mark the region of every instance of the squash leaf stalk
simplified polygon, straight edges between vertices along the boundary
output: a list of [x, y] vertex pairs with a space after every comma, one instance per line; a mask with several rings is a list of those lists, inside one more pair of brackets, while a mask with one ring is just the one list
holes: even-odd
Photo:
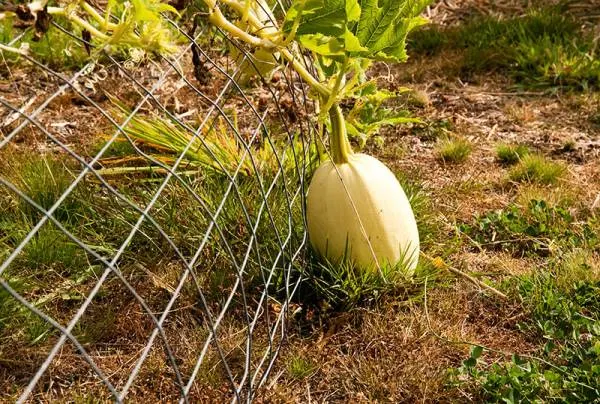
[[329, 111], [331, 126], [330, 143], [332, 158], [335, 164], [341, 164], [348, 163], [349, 156], [353, 153], [347, 135], [345, 118], [338, 104], [334, 104]]

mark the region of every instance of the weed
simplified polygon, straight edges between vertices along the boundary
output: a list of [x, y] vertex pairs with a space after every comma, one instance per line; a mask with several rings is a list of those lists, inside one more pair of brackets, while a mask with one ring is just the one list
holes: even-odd
[[481, 247], [493, 249], [506, 249], [516, 254], [524, 255], [528, 254], [547, 255], [554, 253], [557, 249], [580, 247], [595, 248], [599, 241], [591, 223], [577, 223], [574, 218], [568, 210], [559, 206], [550, 206], [545, 201], [537, 200], [531, 200], [525, 209], [512, 205], [505, 209], [492, 212], [476, 219], [475, 225], [464, 224], [458, 227], [462, 232], [467, 234]]
[[556, 184], [566, 170], [564, 165], [550, 160], [539, 154], [528, 154], [522, 158], [518, 164], [509, 172], [509, 177], [512, 181], [536, 183], [546, 185]]
[[411, 33], [407, 42], [407, 46], [409, 50], [409, 54], [414, 53], [431, 56], [441, 51], [444, 47], [448, 45], [448, 36], [442, 30], [429, 26], [424, 26], [423, 28], [417, 29]]
[[[471, 383], [481, 396], [482, 401], [501, 402], [595, 402], [600, 400], [600, 284], [598, 279], [578, 278], [579, 274], [585, 274], [590, 268], [585, 259], [570, 257], [564, 262], [559, 261], [554, 264], [552, 273], [542, 272], [516, 280], [510, 286], [519, 297], [530, 316], [528, 320], [520, 325], [520, 329], [539, 341], [538, 357], [521, 357], [514, 354], [510, 361], [487, 365], [482, 355], [484, 349], [479, 346], [472, 348], [470, 357], [457, 369], [451, 372], [451, 380], [458, 385]], [[570, 282], [557, 281], [561, 273], [575, 271], [568, 275]]]
[[431, 101], [426, 91], [414, 90], [409, 93], [407, 99], [407, 103], [411, 106], [419, 108], [423, 108], [431, 104]]
[[[0, 288], [0, 331], [7, 327], [9, 325], [15, 314], [18, 310], [19, 304], [4, 288]], [[11, 287], [14, 290], [20, 293], [26, 286], [26, 283], [24, 279], [15, 276], [15, 277], [10, 278], [6, 281]]]
[[[292, 147], [284, 147], [281, 138], [273, 140], [274, 145], [264, 140], [260, 145], [248, 145], [255, 163], [249, 156], [250, 151], [241, 145], [236, 135], [240, 133], [237, 123], [237, 114], [233, 113], [232, 120], [233, 130], [223, 117], [217, 118], [213, 124], [201, 129], [202, 136], [197, 136], [169, 118], [158, 116], [145, 117], [141, 115], [134, 115], [125, 129], [129, 137], [146, 147], [160, 152], [156, 157], [164, 163], [171, 164], [186, 150], [185, 158], [181, 165], [187, 169], [186, 174], [194, 174], [197, 170], [209, 171], [215, 174], [233, 173], [239, 168], [241, 175], [252, 176], [258, 171], [273, 173], [279, 169], [279, 163], [283, 164], [283, 169], [287, 172], [296, 169], [296, 156], [303, 155], [304, 147], [298, 134], [294, 136]], [[122, 167], [110, 167], [100, 172], [105, 175], [115, 175], [132, 173], [165, 173], [162, 169], [144, 164], [144, 166]], [[110, 99], [116, 107], [115, 113], [125, 118], [131, 113], [122, 102], [114, 98]], [[311, 159], [317, 160], [316, 146], [312, 145], [307, 149]], [[113, 152], [118, 153], [128, 150], [127, 144], [117, 146]], [[129, 163], [129, 159], [115, 159], [117, 163], [122, 162]]]
[[516, 103], [507, 105], [504, 109], [506, 115], [512, 119], [520, 123], [524, 123], [531, 122], [536, 119], [536, 113], [532, 106], [526, 103], [521, 103], [520, 102]]
[[26, 338], [32, 346], [33, 345], [38, 344], [44, 342], [50, 335], [53, 330], [53, 327], [43, 319], [33, 313], [28, 311], [23, 307], [22, 312], [23, 317], [21, 320], [25, 327], [25, 334]]
[[[124, 136], [120, 135], [117, 141], [113, 142], [104, 154], [105, 158], [110, 158], [129, 157], [136, 154], [137, 152], [128, 140]], [[92, 153], [95, 155], [104, 147], [105, 143], [101, 142], [96, 145]]]
[[314, 373], [317, 367], [311, 360], [298, 355], [292, 357], [289, 361], [287, 367], [288, 372], [291, 377], [295, 379], [304, 379], [308, 377]]
[[405, 262], [410, 261], [407, 255], [398, 265], [382, 265], [379, 270], [366, 271], [358, 269], [350, 262], [343, 260], [339, 263], [324, 262], [314, 255], [302, 271], [305, 279], [301, 290], [298, 295], [304, 301], [308, 303], [315, 301], [319, 302], [322, 308], [332, 308], [336, 310], [350, 310], [359, 306], [376, 302], [383, 296], [392, 294], [405, 299], [409, 299], [418, 293], [426, 276], [431, 280], [435, 277], [436, 270], [427, 262], [420, 260], [413, 274], [407, 271]]
[[600, 260], [591, 251], [584, 249], [575, 249], [561, 257], [562, 264], [554, 273], [555, 277], [554, 281], [557, 287], [566, 291], [579, 282], [585, 282], [592, 283], [600, 281]]
[[576, 148], [577, 144], [575, 140], [571, 139], [567, 139], [563, 144], [563, 145], [561, 149], [562, 152], [572, 152], [576, 150]]
[[517, 163], [525, 156], [529, 154], [529, 150], [527, 146], [520, 144], [515, 145], [509, 144], [499, 144], [496, 148], [496, 153], [498, 161], [506, 165], [512, 165]]
[[433, 120], [420, 125], [416, 125], [413, 129], [414, 133], [420, 140], [425, 141], [435, 141], [443, 137], [448, 135], [453, 128], [452, 122], [448, 120]]
[[[19, 302], [12, 297], [3, 287], [0, 291], [0, 333], [8, 335], [17, 336], [23, 335], [28, 343], [32, 345], [38, 344], [46, 340], [51, 334], [53, 327], [44, 320], [26, 308]], [[32, 282], [28, 279], [12, 276], [8, 281], [11, 287], [16, 291], [21, 294], [32, 288]]]
[[543, 200], [550, 206], [558, 206], [563, 207], [576, 206], [579, 198], [577, 190], [573, 188], [561, 187], [550, 187], [538, 184], [522, 184], [519, 188], [515, 203], [521, 206], [527, 206], [531, 200]]
[[436, 152], [437, 158], [445, 163], [451, 163], [456, 164], [465, 162], [471, 153], [472, 149], [471, 143], [467, 140], [463, 138], [448, 138], [438, 142], [436, 146]]
[[117, 320], [116, 314], [112, 308], [108, 307], [92, 316], [89, 315], [77, 323], [74, 330], [74, 334], [81, 343], [94, 343], [102, 341], [114, 331]]

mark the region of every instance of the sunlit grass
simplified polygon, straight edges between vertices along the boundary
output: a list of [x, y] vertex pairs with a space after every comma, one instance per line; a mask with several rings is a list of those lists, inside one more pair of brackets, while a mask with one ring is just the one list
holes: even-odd
[[511, 165], [515, 164], [521, 160], [525, 156], [529, 154], [529, 149], [527, 146], [520, 144], [509, 144], [503, 143], [496, 146], [496, 156], [499, 162], [506, 165]]
[[550, 160], [543, 156], [538, 154], [529, 154], [522, 158], [518, 164], [513, 167], [509, 173], [509, 177], [512, 181], [536, 183], [546, 185], [556, 184], [564, 174], [566, 170], [565, 166], [563, 164]]
[[500, 19], [496, 17], [476, 17], [461, 26], [449, 28], [427, 27], [412, 34], [410, 45], [414, 52], [429, 55], [438, 53], [445, 49], [462, 52], [462, 73], [485, 72], [497, 70], [507, 71], [519, 82], [529, 87], [541, 87], [564, 86], [583, 89], [600, 84], [600, 60], [596, 57], [597, 47], [592, 35], [582, 32], [580, 24], [559, 6], [554, 6], [531, 10], [523, 16]]
[[472, 144], [466, 139], [458, 137], [456, 138], [448, 138], [438, 141], [435, 151], [437, 158], [445, 163], [462, 163], [466, 161], [472, 152]]

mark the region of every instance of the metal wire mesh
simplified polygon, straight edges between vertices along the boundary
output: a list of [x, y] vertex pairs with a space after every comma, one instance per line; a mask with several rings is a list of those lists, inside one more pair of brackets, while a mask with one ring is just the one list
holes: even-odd
[[[308, 118], [314, 109], [298, 77], [283, 69], [274, 81], [261, 78], [259, 86], [240, 87], [237, 68], [223, 52], [222, 33], [204, 28], [192, 34], [172, 23], [188, 40], [177, 55], [136, 66], [108, 54], [70, 74], [26, 55], [16, 63], [4, 61], [2, 72], [10, 87], [0, 96], [3, 124], [0, 140], [0, 311], [0, 378], [5, 397], [20, 401], [68, 399], [89, 395], [117, 400], [216, 400], [251, 401], [264, 384], [284, 341], [291, 300], [300, 282], [297, 269], [302, 265], [306, 235], [303, 210], [307, 174], [312, 160], [310, 140], [314, 131]], [[161, 122], [186, 140], [178, 149], [166, 152], [135, 137], [132, 127], [141, 122]], [[195, 164], [193, 155], [205, 155], [210, 163]], [[55, 21], [53, 29], [70, 32]]]

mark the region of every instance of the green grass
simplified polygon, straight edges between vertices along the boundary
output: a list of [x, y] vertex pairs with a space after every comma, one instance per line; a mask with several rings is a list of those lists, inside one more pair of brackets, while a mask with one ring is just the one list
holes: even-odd
[[431, 55], [447, 50], [462, 52], [461, 69], [463, 73], [484, 72], [492, 70], [508, 72], [517, 82], [529, 87], [547, 87], [564, 86], [582, 89], [600, 85], [600, 61], [595, 55], [598, 50], [591, 34], [582, 32], [579, 23], [559, 7], [548, 7], [529, 11], [524, 17], [513, 17], [501, 20], [494, 17], [476, 17], [462, 26], [450, 28], [428, 27], [412, 34], [409, 52]]
[[518, 328], [537, 344], [537, 349], [532, 356], [522, 357], [516, 354], [509, 360], [493, 361], [487, 360], [485, 350], [476, 346], [471, 352], [471, 356], [457, 369], [451, 372], [451, 380], [462, 388], [469, 386], [477, 396], [476, 401], [497, 402], [597, 402], [600, 398], [600, 269], [591, 255], [575, 252], [553, 262], [549, 271], [545, 270], [510, 281], [507, 288], [520, 300], [527, 315]]
[[395, 266], [389, 265], [382, 266], [380, 270], [365, 271], [355, 267], [352, 263], [345, 261], [338, 263], [325, 262], [315, 256], [306, 269], [304, 286], [306, 289], [300, 291], [301, 299], [307, 302], [319, 301], [322, 307], [330, 307], [336, 310], [348, 310], [377, 301], [381, 296], [393, 294], [407, 298], [418, 293], [425, 277], [431, 275], [433, 270], [428, 264], [421, 261], [417, 267], [414, 274], [408, 274], [405, 265], [401, 263]]
[[[303, 238], [301, 199], [298, 195], [291, 207], [280, 176], [268, 200], [274, 228], [262, 203], [256, 178], [244, 175], [236, 179], [237, 191], [233, 190], [223, 206], [217, 222], [225, 238], [221, 240], [215, 228], [197, 264], [199, 286], [213, 305], [223, 304], [237, 277], [227, 244], [240, 265], [247, 249], [251, 248], [244, 274], [244, 288], [249, 293], [263, 289], [272, 265], [276, 261], [273, 277], [269, 281], [270, 295], [276, 298], [285, 292], [287, 264]], [[81, 292], [94, 284], [103, 266], [66, 236], [56, 225], [48, 222], [38, 231], [3, 275], [28, 301], [39, 302], [41, 308], [57, 319], [64, 315], [65, 305], [75, 304]], [[230, 183], [222, 174], [200, 170], [197, 175], [183, 177], [189, 189], [174, 181], [164, 192], [150, 213], [188, 260], [195, 254], [211, 222], [210, 215], [201, 208], [201, 200], [212, 213], [216, 211]], [[103, 256], [110, 257], [125, 239], [140, 216], [139, 212], [127, 206], [91, 179], [81, 182], [55, 213], [56, 219], [78, 238]], [[80, 168], [65, 160], [38, 155], [25, 154], [15, 156], [9, 165], [0, 165], [0, 175], [12, 182], [26, 194], [46, 209], [52, 206], [70, 184]], [[157, 288], [146, 274], [141, 280], [136, 265], [148, 268], [172, 287], [181, 273], [181, 265], [169, 265], [180, 260], [164, 238], [147, 219], [128, 246], [119, 263], [121, 271], [141, 290]], [[16, 194], [0, 185], [0, 260], [6, 258], [43, 216]], [[0, 297], [0, 338], [5, 338], [18, 347], [25, 343], [44, 343], [54, 332], [4, 292]], [[112, 325], [123, 314], [111, 305], [78, 324], [75, 333], [83, 342], [94, 343], [110, 338]], [[112, 183], [124, 195], [142, 207], [146, 206], [162, 180], [162, 176], [151, 175], [118, 176]], [[111, 278], [103, 288], [96, 304], [101, 308], [120, 295], [119, 281]], [[190, 280], [184, 287], [182, 298], [195, 303], [199, 299], [196, 285]], [[297, 176], [289, 175], [285, 180], [288, 191], [294, 191], [298, 185]], [[243, 313], [239, 293], [231, 304], [233, 312]], [[266, 171], [261, 178], [265, 187], [269, 187], [274, 175]], [[249, 244], [250, 238], [260, 214], [255, 241]], [[285, 241], [287, 245], [281, 257], [277, 255]], [[249, 220], [245, 216], [242, 207], [246, 208]]]
[[538, 154], [528, 154], [521, 159], [517, 165], [516, 165], [510, 170], [509, 175], [510, 180], [517, 182], [526, 182], [547, 185], [556, 184], [567, 170], [563, 164], [550, 160], [543, 156]]
[[294, 356], [289, 359], [287, 366], [288, 373], [292, 378], [301, 380], [306, 378], [313, 374], [316, 371], [317, 367], [312, 361], [301, 356]]
[[51, 224], [45, 224], [36, 234], [25, 247], [22, 259], [22, 264], [30, 268], [35, 268], [39, 271], [57, 271], [65, 276], [80, 273], [87, 268], [87, 262], [85, 252], [61, 231]]
[[427, 249], [433, 247], [435, 243], [435, 239], [439, 236], [439, 225], [437, 224], [431, 199], [427, 192], [423, 187], [421, 183], [413, 177], [409, 177], [404, 173], [395, 173], [408, 199], [414, 214], [418, 229], [421, 245], [421, 249]]
[[458, 138], [448, 138], [438, 141], [435, 151], [437, 158], [441, 161], [445, 163], [457, 164], [465, 162], [472, 152], [472, 145], [467, 139], [456, 137]]
[[520, 144], [506, 144], [502, 143], [504, 144], [499, 144], [496, 148], [496, 154], [497, 160], [501, 163], [505, 165], [513, 165], [517, 163], [525, 156], [529, 154], [529, 149], [527, 146]]
[[[12, 165], [11, 176], [15, 185], [31, 199], [44, 209], [48, 211], [66, 190], [74, 179], [73, 175], [66, 166], [64, 162], [55, 158], [42, 155], [33, 157], [25, 156], [19, 160], [15, 159]], [[77, 215], [81, 213], [83, 206], [80, 199], [82, 195], [76, 192], [66, 198], [54, 212], [54, 216], [61, 221], [67, 222], [77, 220]], [[36, 222], [43, 216], [36, 208], [24, 199], [18, 198], [20, 211], [32, 222]]]

